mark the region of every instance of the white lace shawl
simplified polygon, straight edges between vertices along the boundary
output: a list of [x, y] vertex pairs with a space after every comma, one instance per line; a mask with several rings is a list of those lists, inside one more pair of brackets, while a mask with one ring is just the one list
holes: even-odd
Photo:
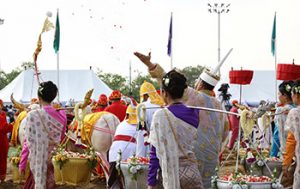
[[[165, 189], [180, 189], [179, 164], [179, 158], [189, 154], [194, 153], [184, 148], [190, 144], [192, 144], [192, 140], [195, 140], [197, 130], [193, 127], [187, 123], [179, 119], [173, 115], [170, 111], [165, 108], [161, 110], [156, 111], [153, 117], [152, 123], [150, 131], [149, 142], [156, 148], [156, 152], [162, 171], [163, 185]], [[176, 141], [173, 132], [176, 134], [176, 138], [180, 141]], [[181, 150], [178, 145], [178, 142], [180, 142]], [[173, 131], [172, 130], [170, 126], [170, 122], [173, 129]]]
[[47, 171], [47, 163], [50, 158], [53, 147], [59, 143], [61, 138], [61, 134], [63, 129], [63, 125], [46, 113], [46, 111], [42, 109], [38, 110], [34, 110], [29, 113], [26, 118], [27, 120], [27, 124], [25, 130], [25, 137], [27, 140], [29, 151], [29, 158], [28, 158], [30, 165], [31, 170], [34, 177], [35, 185], [35, 189], [46, 189]]

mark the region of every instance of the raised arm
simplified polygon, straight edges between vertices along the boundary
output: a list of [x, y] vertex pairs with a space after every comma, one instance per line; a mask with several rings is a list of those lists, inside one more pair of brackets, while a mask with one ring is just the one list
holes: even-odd
[[144, 55], [144, 54], [138, 52], [134, 52], [134, 55], [139, 58], [141, 62], [142, 62], [147, 66], [149, 70], [153, 69], [155, 66], [156, 65], [151, 62], [151, 52], [148, 53], [148, 55]]
[[148, 55], [144, 55], [144, 54], [138, 52], [134, 52], [134, 55], [138, 58], [139, 58], [141, 62], [143, 62], [145, 66], [147, 66], [149, 72], [152, 78], [158, 79], [157, 80], [159, 84], [161, 84], [161, 80], [162, 78], [165, 74], [165, 72], [162, 67], [158, 64], [156, 64], [151, 62], [151, 52], [148, 53]]

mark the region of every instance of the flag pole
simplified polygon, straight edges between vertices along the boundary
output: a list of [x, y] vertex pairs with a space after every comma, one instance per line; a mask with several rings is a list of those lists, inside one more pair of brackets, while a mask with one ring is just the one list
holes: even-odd
[[59, 50], [60, 36], [60, 32], [59, 15], [59, 9], [57, 9], [57, 14], [55, 30], [55, 37], [53, 46], [56, 54], [57, 62], [57, 86], [58, 88], [57, 101], [60, 102], [60, 94], [59, 96], [60, 88], [60, 78], [59, 69], [60, 71], [59, 66]]
[[276, 27], [277, 18], [276, 13], [275, 11], [275, 37], [274, 41], [275, 39], [275, 45], [274, 43], [275, 47], [274, 59], [275, 63], [274, 62], [275, 70], [275, 102], [277, 102], [277, 87], [278, 89], [277, 84], [277, 77], [276, 79], [277, 71], [277, 42], [276, 29], [277, 25]]
[[57, 51], [57, 79], [58, 91], [57, 98], [58, 102], [60, 102], [60, 98], [59, 93], [60, 89], [59, 74], [59, 51]]

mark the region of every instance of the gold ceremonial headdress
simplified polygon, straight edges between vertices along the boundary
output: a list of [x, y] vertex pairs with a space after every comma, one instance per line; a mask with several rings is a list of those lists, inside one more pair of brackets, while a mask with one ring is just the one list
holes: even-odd
[[128, 106], [126, 110], [126, 114], [127, 114], [129, 115], [127, 121], [129, 124], [136, 124], [138, 123], [137, 119], [137, 115], [136, 106], [133, 106], [132, 104]]
[[162, 98], [157, 92], [154, 86], [150, 83], [146, 81], [143, 81], [145, 82], [141, 85], [140, 90], [140, 101], [141, 103], [143, 99], [142, 99], [144, 94], [148, 94], [149, 98], [150, 98], [150, 102], [153, 104], [160, 105], [160, 106], [164, 105], [164, 102]]

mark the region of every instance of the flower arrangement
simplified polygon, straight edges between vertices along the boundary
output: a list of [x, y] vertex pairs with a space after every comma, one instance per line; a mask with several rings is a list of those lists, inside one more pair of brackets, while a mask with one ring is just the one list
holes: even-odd
[[[228, 186], [233, 189], [247, 189], [251, 188], [251, 183], [272, 183], [271, 186], [272, 188], [277, 189], [281, 188], [282, 187], [280, 183], [275, 179], [272, 179], [266, 176], [260, 176], [244, 175], [240, 173], [233, 174], [231, 173], [232, 174], [225, 175], [218, 179], [221, 181], [226, 182], [227, 182], [227, 186]], [[218, 178], [214, 177], [215, 181], [213, 182], [217, 182], [216, 179]]]
[[52, 154], [52, 158], [55, 162], [55, 163], [59, 164], [59, 168], [62, 169], [62, 166], [67, 162], [68, 158], [67, 152], [65, 151], [65, 147], [62, 145], [58, 145], [58, 147], [53, 149]]
[[16, 167], [19, 167], [19, 164], [21, 159], [20, 157], [22, 148], [20, 145], [14, 153], [13, 153], [9, 159], [12, 165]]
[[52, 157], [55, 162], [59, 164], [61, 170], [62, 168], [62, 166], [71, 158], [77, 158], [86, 159], [88, 160], [88, 164], [91, 169], [95, 168], [97, 164], [97, 156], [95, 151], [93, 147], [91, 147], [87, 148], [85, 153], [83, 154], [76, 152], [66, 151], [64, 146], [63, 145], [59, 145], [56, 149], [55, 147], [52, 153]]
[[88, 157], [88, 164], [91, 169], [95, 168], [97, 165], [97, 156], [94, 148], [92, 147], [91, 147], [87, 149], [85, 154], [86, 156], [87, 159]]
[[18, 167], [20, 162], [20, 157], [12, 157], [11, 156], [10, 161], [14, 167], [15, 166]]
[[133, 156], [124, 161], [124, 163], [127, 163], [129, 167], [128, 168], [128, 173], [131, 175], [133, 180], [137, 180], [138, 175], [142, 173], [143, 169], [142, 170], [142, 165], [149, 164], [149, 158], [143, 157], [136, 157], [135, 154]]

